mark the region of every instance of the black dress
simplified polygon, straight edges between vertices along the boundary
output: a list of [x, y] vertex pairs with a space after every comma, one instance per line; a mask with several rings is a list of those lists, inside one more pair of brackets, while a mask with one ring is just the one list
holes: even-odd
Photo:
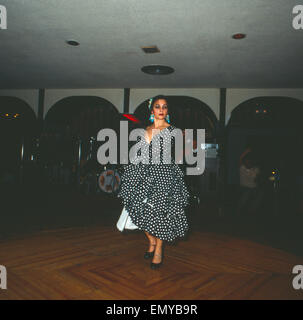
[[[189, 227], [187, 218], [185, 214], [185, 208], [188, 204], [189, 193], [184, 180], [184, 174], [174, 159], [174, 146], [175, 140], [171, 133], [176, 127], [172, 125], [162, 130], [152, 138], [150, 144], [147, 142], [143, 134], [138, 138], [141, 140], [141, 151], [136, 155], [141, 155], [143, 150], [143, 158], [146, 161], [141, 161], [135, 164], [131, 163], [124, 166], [124, 172], [121, 177], [121, 187], [118, 193], [118, 197], [121, 198], [124, 206], [129, 213], [130, 220], [141, 230], [144, 230], [161, 240], [172, 241], [179, 237], [184, 237]], [[172, 143], [171, 148], [172, 154], [170, 163], [163, 163], [163, 140], [171, 138]], [[157, 155], [160, 155], [159, 163], [151, 163], [152, 149], [153, 142], [156, 147]], [[155, 139], [159, 140], [155, 144]]]

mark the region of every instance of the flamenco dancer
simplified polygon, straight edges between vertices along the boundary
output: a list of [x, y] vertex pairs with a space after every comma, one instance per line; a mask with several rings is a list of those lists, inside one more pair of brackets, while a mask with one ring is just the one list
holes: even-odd
[[[176, 127], [170, 124], [168, 103], [165, 96], [160, 95], [153, 98], [149, 101], [150, 120], [151, 124], [146, 127], [142, 136], [141, 152], [145, 160], [136, 164], [133, 163], [125, 165], [123, 174], [121, 178], [121, 187], [117, 197], [121, 198], [125, 208], [129, 213], [129, 217], [134, 225], [140, 230], [143, 230], [149, 241], [149, 249], [145, 252], [144, 257], [146, 260], [152, 258], [151, 269], [158, 269], [163, 264], [163, 245], [164, 241], [172, 242], [179, 237], [184, 237], [189, 227], [187, 218], [184, 210], [188, 203], [189, 193], [184, 180], [184, 173], [175, 162], [173, 153], [175, 140], [171, 133]], [[172, 151], [170, 163], [163, 163], [163, 142], [172, 141], [171, 149]], [[160, 156], [159, 162], [151, 164], [151, 158], [155, 153]], [[155, 138], [159, 139], [159, 143], [155, 143]], [[154, 141], [154, 148], [151, 147]]]

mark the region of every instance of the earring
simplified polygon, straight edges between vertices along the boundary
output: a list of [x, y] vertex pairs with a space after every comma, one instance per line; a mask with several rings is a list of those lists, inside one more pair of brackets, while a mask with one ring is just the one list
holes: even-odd
[[169, 114], [167, 114], [166, 118], [165, 118], [168, 123], [170, 123]]
[[154, 120], [154, 114], [151, 114], [149, 119], [153, 124]]

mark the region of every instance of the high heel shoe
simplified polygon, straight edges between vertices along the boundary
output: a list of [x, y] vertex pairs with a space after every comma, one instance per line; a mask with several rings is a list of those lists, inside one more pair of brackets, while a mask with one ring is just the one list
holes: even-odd
[[[148, 259], [153, 257], [154, 255], [154, 251], [150, 252], [145, 252], [144, 257], [144, 259]], [[151, 244], [151, 246], [156, 246], [156, 244]]]
[[152, 261], [150, 265], [151, 269], [157, 269], [161, 266], [163, 261], [163, 256], [158, 254], [154, 254], [160, 256], [162, 257], [162, 258], [160, 263], [154, 263]]

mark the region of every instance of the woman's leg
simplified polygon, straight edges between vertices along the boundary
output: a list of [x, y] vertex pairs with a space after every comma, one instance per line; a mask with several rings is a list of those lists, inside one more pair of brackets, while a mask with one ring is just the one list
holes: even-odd
[[157, 238], [155, 238], [156, 240], [156, 246], [154, 256], [152, 262], [155, 263], [160, 263], [162, 260], [162, 250], [163, 240], [161, 240]]
[[148, 252], [153, 252], [155, 249], [156, 244], [156, 240], [157, 238], [151, 235], [146, 231], [144, 231], [146, 235], [149, 240], [149, 248]]

